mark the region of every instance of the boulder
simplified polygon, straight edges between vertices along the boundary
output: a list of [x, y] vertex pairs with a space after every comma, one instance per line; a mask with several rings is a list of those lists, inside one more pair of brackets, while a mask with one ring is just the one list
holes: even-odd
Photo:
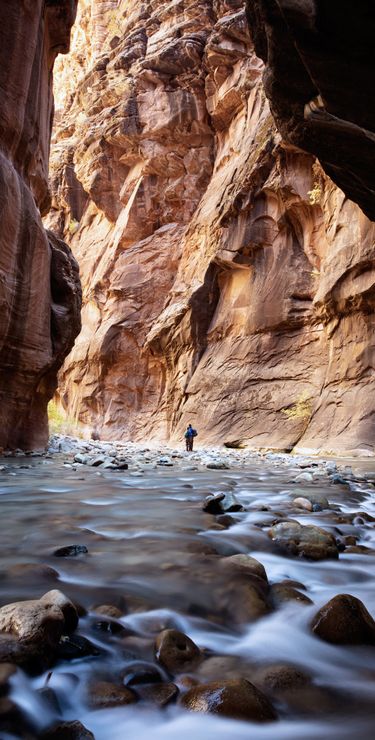
[[219, 714], [233, 719], [265, 722], [277, 719], [277, 715], [272, 705], [265, 695], [260, 692], [255, 686], [245, 679], [239, 678], [220, 682], [218, 681], [193, 687], [182, 697], [181, 704], [189, 710], [198, 712]]
[[234, 555], [219, 559], [219, 567], [230, 569], [243, 575], [255, 576], [255, 577], [268, 583], [267, 575], [264, 566], [257, 560], [249, 555], [239, 553]]
[[177, 630], [172, 629], [163, 630], [156, 638], [155, 645], [156, 658], [166, 669], [172, 673], [178, 672], [184, 670], [189, 666], [197, 663], [201, 656], [201, 651], [193, 641], [185, 634]]
[[44, 595], [41, 599], [13, 603], [0, 608], [0, 631], [16, 637], [22, 643], [39, 647], [41, 651], [46, 647], [56, 649], [62, 634], [70, 633], [75, 629], [78, 623], [78, 617], [76, 609], [72, 602], [60, 591], [54, 590]]
[[362, 602], [354, 596], [347, 594], [339, 594], [333, 598], [318, 611], [311, 624], [312, 632], [324, 641], [336, 644], [346, 645], [363, 644], [375, 644], [375, 622]]
[[270, 538], [283, 550], [292, 555], [303, 556], [309, 559], [316, 560], [338, 557], [338, 548], [334, 537], [323, 529], [315, 526], [304, 526], [293, 520], [287, 520], [278, 523], [271, 527], [268, 533]]

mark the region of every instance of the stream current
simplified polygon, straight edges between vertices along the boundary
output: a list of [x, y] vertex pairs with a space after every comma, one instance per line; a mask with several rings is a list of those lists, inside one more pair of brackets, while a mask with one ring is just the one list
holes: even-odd
[[[369, 739], [375, 735], [375, 647], [329, 645], [313, 635], [309, 625], [316, 611], [337, 593], [348, 593], [362, 600], [370, 613], [375, 616], [375, 530], [372, 522], [361, 519], [338, 525], [337, 515], [361, 511], [375, 517], [375, 487], [361, 482], [351, 487], [329, 484], [327, 477], [314, 484], [314, 491], [326, 495], [333, 508], [314, 513], [291, 509], [291, 494], [297, 490], [290, 478], [301, 471], [291, 460], [287, 466], [260, 458], [231, 470], [160, 468], [135, 476], [128, 472], [65, 467], [62, 460], [19, 458], [8, 462], [11, 472], [0, 473], [2, 558], [1, 565], [1, 604], [36, 598], [56, 587], [85, 609], [78, 630], [98, 648], [98, 655], [56, 663], [48, 682], [58, 698], [60, 713], [38, 692], [46, 683], [47, 673], [32, 678], [19, 670], [12, 680], [11, 698], [24, 710], [37, 734], [57, 719], [79, 720], [100, 740], [149, 740], [151, 732], [153, 740], [220, 740], [250, 738], [254, 740]], [[185, 711], [177, 702], [161, 709], [142, 701], [130, 706], [91, 710], [85, 699], [85, 690], [92, 677], [116, 675], [135, 660], [154, 662], [153, 646], [156, 635], [163, 629], [173, 627], [187, 634], [209, 657], [220, 656], [216, 675], [199, 673], [199, 682], [243, 676], [252, 681], [253, 672], [268, 664], [285, 663], [297, 666], [312, 677], [312, 685], [302, 702], [272, 700], [280, 718], [274, 722], [259, 724]], [[242, 623], [236, 617], [236, 605], [225, 602], [225, 593], [231, 586], [231, 574], [217, 565], [223, 557], [246, 552], [264, 564], [270, 584], [290, 579], [302, 583], [313, 605], [288, 602], [252, 623]], [[285, 555], [276, 548], [266, 533], [272, 521], [287, 516], [305, 524], [315, 524], [336, 535], [355, 535], [358, 544], [370, 548], [369, 552], [340, 552], [339, 559], [314, 562]], [[231, 515], [235, 521], [226, 529], [217, 526], [215, 517], [202, 511], [204, 497], [215, 491], [233, 491], [245, 510]], [[119, 634], [95, 630], [94, 606], [111, 603], [121, 609], [124, 632]], [[56, 558], [53, 553], [59, 546], [85, 544], [89, 553], [69, 558]], [[58, 572], [57, 581], [44, 573], [33, 575], [29, 564], [46, 564]]]

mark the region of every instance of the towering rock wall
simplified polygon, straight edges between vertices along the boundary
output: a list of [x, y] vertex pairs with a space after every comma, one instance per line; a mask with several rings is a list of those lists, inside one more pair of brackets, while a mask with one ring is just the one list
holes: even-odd
[[[81, 28], [85, 30], [69, 65], [60, 73], [79, 80], [65, 106], [56, 129], [52, 161], [53, 206], [49, 218], [55, 229], [69, 240], [80, 263], [84, 290], [83, 330], [60, 375], [59, 399], [67, 411], [106, 438], [180, 438], [188, 421], [199, 427], [201, 441], [290, 449], [294, 447], [374, 453], [374, 400], [369, 392], [374, 372], [374, 225], [329, 179], [313, 157], [281, 139], [274, 124], [262, 86], [263, 65], [250, 39], [243, 0], [155, 2], [86, 2], [81, 5]], [[82, 60], [82, 37], [87, 38], [87, 61]]]
[[70, 30], [76, 11], [76, 0], [22, 0], [16, 3], [0, 3], [0, 87], [1, 95], [0, 118], [0, 441], [0, 447], [29, 447], [45, 444], [48, 435], [46, 405], [56, 386], [56, 373], [79, 330], [79, 312], [80, 294], [78, 268], [66, 244], [44, 230], [40, 216], [48, 210], [50, 199], [48, 188], [48, 163], [53, 107], [51, 89], [53, 64], [57, 53], [68, 51]]

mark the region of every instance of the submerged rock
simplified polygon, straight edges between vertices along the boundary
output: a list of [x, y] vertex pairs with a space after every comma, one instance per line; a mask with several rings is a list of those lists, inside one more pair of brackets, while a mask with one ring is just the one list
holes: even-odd
[[316, 560], [338, 557], [338, 549], [335, 539], [332, 535], [321, 528], [312, 525], [304, 526], [293, 520], [287, 520], [278, 523], [271, 527], [269, 531], [269, 536], [278, 546], [289, 554], [303, 556], [309, 559]]
[[120, 686], [108, 681], [95, 681], [90, 684], [88, 688], [88, 695], [87, 700], [90, 707], [94, 709], [101, 709], [132, 704], [137, 701], [137, 697], [134, 692], [124, 686]]
[[53, 554], [57, 557], [75, 557], [79, 555], [88, 553], [88, 548], [84, 545], [72, 545], [63, 547], [56, 549]]
[[365, 644], [375, 644], [375, 622], [362, 602], [354, 596], [347, 594], [339, 594], [333, 598], [318, 611], [311, 624], [312, 631], [323, 640], [327, 642], [344, 645]]
[[182, 697], [181, 704], [186, 708], [192, 711], [218, 714], [235, 719], [262, 722], [271, 721], [277, 719], [277, 715], [272, 705], [265, 695], [260, 692], [255, 686], [245, 679], [241, 678], [221, 682], [219, 681], [193, 687]]

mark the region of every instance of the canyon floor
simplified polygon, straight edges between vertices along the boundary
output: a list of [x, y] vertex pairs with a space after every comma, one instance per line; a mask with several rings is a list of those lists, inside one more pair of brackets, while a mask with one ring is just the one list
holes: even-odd
[[[0, 725], [2, 738], [81, 738], [142, 740], [147, 737], [207, 740], [250, 737], [261, 740], [372, 737], [375, 665], [375, 604], [374, 463], [369, 460], [333, 460], [200, 446], [193, 453], [147, 444], [88, 442], [55, 435], [47, 453], [18, 454], [0, 459], [2, 563], [1, 605], [16, 603], [8, 629], [14, 641], [8, 667], [1, 677]], [[48, 651], [40, 633], [29, 636], [30, 614], [38, 621], [41, 609], [58, 609], [57, 602], [66, 616], [79, 612], [62, 636], [49, 634]], [[16, 636], [15, 617], [23, 600], [33, 600], [21, 608], [23, 636]], [[2, 630], [10, 613], [0, 607]], [[10, 650], [3, 633], [0, 651]]]

